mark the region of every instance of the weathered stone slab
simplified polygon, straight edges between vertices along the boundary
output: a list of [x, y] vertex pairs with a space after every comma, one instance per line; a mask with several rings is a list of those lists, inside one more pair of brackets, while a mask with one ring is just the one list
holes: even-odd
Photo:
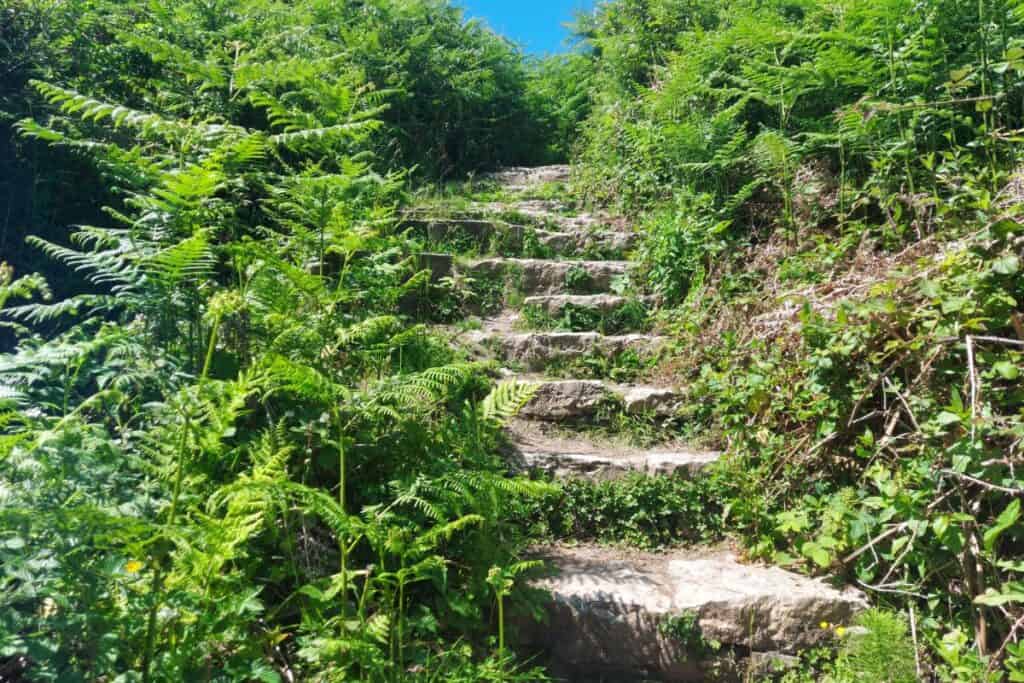
[[509, 191], [520, 191], [532, 188], [548, 183], [564, 183], [569, 180], [570, 170], [569, 165], [550, 165], [538, 167], [508, 167], [487, 175], [485, 179], [493, 181]]
[[[818, 627], [821, 622], [845, 624], [868, 605], [859, 591], [835, 589], [824, 582], [772, 567], [742, 564], [731, 553], [682, 550], [660, 554], [580, 547], [551, 549], [539, 554], [558, 574], [535, 582], [536, 587], [551, 591], [547, 624], [525, 631], [526, 642], [546, 652], [558, 671], [582, 680], [612, 675], [634, 680], [646, 676], [669, 682], [703, 681], [715, 658], [713, 643], [742, 652], [793, 654], [822, 642], [829, 634]], [[660, 626], [675, 617], [690, 629], [683, 640], [666, 632]]]
[[424, 252], [417, 255], [418, 265], [420, 269], [429, 270], [431, 274], [431, 279], [436, 281], [451, 274], [453, 268], [454, 262], [452, 255], [443, 253], [436, 253]]
[[528, 469], [542, 471], [558, 478], [584, 478], [602, 481], [618, 479], [630, 473], [640, 473], [657, 476], [678, 476], [693, 477], [722, 456], [719, 452], [653, 451], [644, 453], [622, 452], [608, 450], [552, 451], [520, 450], [516, 454], [522, 466]]
[[603, 407], [615, 401], [615, 395], [609, 391], [603, 382], [596, 380], [565, 380], [563, 381], [550, 381], [540, 384], [534, 396], [518, 414], [523, 418], [555, 421], [576, 419], [593, 416]]
[[556, 316], [569, 306], [593, 310], [599, 313], [608, 314], [635, 300], [646, 306], [652, 302], [652, 297], [642, 297], [638, 299], [609, 294], [581, 295], [562, 294], [558, 295], [544, 295], [527, 297], [523, 302], [523, 306], [533, 306], [551, 316]]
[[632, 415], [653, 414], [659, 416], [669, 416], [677, 411], [681, 398], [678, 392], [670, 388], [634, 386], [627, 389], [623, 395], [623, 404], [626, 413]]
[[578, 283], [589, 293], [607, 292], [611, 287], [613, 280], [626, 274], [630, 264], [625, 261], [561, 261], [533, 259], [492, 258], [476, 261], [471, 265], [470, 270], [473, 277], [484, 277], [508, 279], [511, 287], [525, 295], [571, 293], [566, 278], [573, 269], [586, 275], [585, 282]]
[[[492, 350], [497, 357], [507, 362], [519, 364], [530, 370], [541, 370], [555, 362], [595, 353], [610, 356], [630, 350], [643, 354], [655, 354], [664, 342], [663, 338], [642, 334], [614, 335], [602, 335], [596, 332], [564, 332], [490, 333], [485, 331], [468, 338], [483, 344]], [[637, 413], [645, 406], [664, 403], [659, 392], [653, 390], [649, 393], [636, 394], [627, 400], [636, 405]]]
[[458, 237], [469, 238], [482, 250], [486, 248], [495, 240], [500, 240], [507, 248], [523, 250], [528, 233], [533, 235], [539, 244], [558, 254], [570, 256], [591, 252], [606, 253], [622, 253], [634, 247], [637, 239], [636, 234], [611, 231], [572, 229], [549, 229], [522, 225], [495, 218], [470, 215], [439, 216], [411, 215], [402, 220], [401, 227], [413, 230], [434, 244]]
[[660, 397], [663, 403], [659, 416], [667, 416], [673, 413], [683, 397], [673, 389], [649, 387], [623, 387], [598, 380], [542, 380], [534, 397], [520, 412], [522, 419], [556, 421], [599, 417], [602, 410], [618, 410], [629, 409], [624, 397], [634, 393], [654, 394]]

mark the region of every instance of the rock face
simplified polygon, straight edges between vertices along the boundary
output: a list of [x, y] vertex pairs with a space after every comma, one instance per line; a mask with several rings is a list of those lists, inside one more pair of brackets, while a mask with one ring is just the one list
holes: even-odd
[[667, 416], [673, 413], [679, 407], [680, 397], [675, 390], [668, 388], [635, 386], [626, 390], [623, 396], [624, 407], [627, 414], [635, 415], [650, 414], [658, 416]]
[[678, 444], [667, 444], [654, 448], [642, 448], [631, 445], [627, 440], [604, 437], [595, 439], [578, 432], [562, 429], [550, 422], [522, 419], [513, 421], [506, 429], [512, 441], [508, 449], [509, 460], [520, 469], [544, 472], [558, 478], [583, 478], [600, 481], [613, 480], [634, 472], [655, 476], [671, 476], [694, 477], [723, 456], [719, 451], [697, 450]]
[[[820, 622], [844, 624], [867, 605], [862, 595], [852, 590], [839, 591], [820, 581], [804, 577], [776, 568], [742, 564], [729, 552], [677, 551], [671, 554], [621, 553], [604, 549], [583, 547], [570, 549], [552, 549], [538, 553], [558, 574], [535, 582], [537, 587], [551, 592], [552, 600], [547, 607], [549, 622], [528, 635], [529, 640], [546, 651], [557, 670], [573, 672], [578, 677], [618, 676], [631, 681], [647, 676], [670, 682], [703, 681], [716, 664], [715, 643], [719, 644], [718, 653], [730, 648], [744, 658], [751, 653], [793, 653], [822, 642], [829, 635], [818, 627]], [[678, 628], [662, 628], [674, 618]]]
[[599, 380], [566, 380], [544, 382], [540, 386], [534, 396], [520, 412], [520, 416], [530, 419], [561, 421], [594, 416], [604, 407], [614, 402], [616, 396]]

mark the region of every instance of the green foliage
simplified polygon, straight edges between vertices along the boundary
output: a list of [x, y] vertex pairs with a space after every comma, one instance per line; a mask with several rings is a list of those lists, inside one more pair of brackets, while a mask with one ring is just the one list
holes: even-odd
[[[548, 374], [565, 378], [608, 379], [619, 382], [629, 382], [641, 380], [657, 367], [659, 359], [658, 354], [642, 353], [634, 349], [627, 349], [620, 352], [606, 352], [594, 350], [585, 354], [555, 360], [548, 364], [545, 369]], [[617, 414], [620, 406], [609, 406]]]
[[591, 56], [580, 54], [550, 56], [528, 62], [528, 77], [526, 83], [526, 100], [532, 114], [532, 124], [538, 127], [537, 137], [547, 143], [544, 153], [537, 159], [550, 163], [559, 163], [567, 160], [575, 145], [579, 127], [590, 112], [595, 62]]
[[672, 639], [682, 647], [688, 656], [692, 656], [695, 660], [702, 660], [715, 653], [721, 648], [721, 643], [714, 640], [708, 640], [702, 633], [699, 623], [699, 616], [695, 611], [689, 610], [667, 618], [659, 624], [659, 631], [665, 636]]
[[[918, 663], [938, 681], [1020, 680], [1024, 666], [1022, 478], [1021, 160], [1024, 12], [1017, 0], [796, 2], [616, 0], [578, 18], [584, 53], [533, 61], [443, 0], [228, 0], [145, 3], [12, 1], [0, 21], [0, 254], [0, 300], [7, 353], [0, 364], [0, 677], [39, 680], [538, 680], [506, 653], [504, 608], [527, 568], [520, 549], [539, 538], [660, 546], [739, 535], [751, 555], [812, 573], [838, 573], [885, 606], [913, 615], [917, 654], [899, 617], [875, 611], [811, 660], [804, 680], [912, 680]], [[499, 454], [501, 425], [529, 400], [531, 387], [492, 381], [403, 311], [454, 321], [519, 302], [516, 271], [433, 282], [417, 253], [425, 246], [395, 218], [410, 186], [511, 163], [561, 160], [573, 152], [579, 199], [643, 212], [642, 290], [675, 308], [658, 314], [659, 331], [678, 336], [670, 357], [584, 355], [550, 372], [631, 382], [657, 368], [690, 390], [684, 415], [657, 421], [605, 406], [600, 426], [646, 444], [710, 428], [731, 451], [713, 476], [553, 484], [511, 478]], [[610, 315], [569, 307], [556, 318], [526, 312], [535, 326], [613, 332], [649, 327], [647, 311], [633, 302]], [[549, 256], [533, 229], [480, 241], [456, 234], [442, 246], [478, 253]], [[452, 207], [509, 198], [492, 184], [470, 181]], [[585, 269], [572, 268], [564, 283], [571, 292], [593, 289]], [[685, 614], [667, 628], [688, 643], [694, 638]], [[566, 190], [552, 185], [533, 194], [548, 199]]]
[[0, 667], [5, 675], [36, 680], [366, 680], [543, 680], [543, 673], [523, 670], [504, 651], [487, 658], [492, 591], [490, 567], [517, 568], [520, 537], [501, 512], [507, 500], [542, 496], [550, 486], [509, 477], [497, 451], [499, 430], [532, 395], [533, 387], [513, 383], [491, 387], [483, 367], [458, 362], [444, 341], [396, 312], [426, 279], [394, 218], [406, 172], [385, 170], [422, 161], [432, 174], [485, 166], [506, 158], [483, 130], [518, 103], [525, 72], [514, 49], [442, 2], [374, 2], [366, 13], [351, 3], [218, 2], [134, 7], [100, 1], [82, 4], [80, 24], [39, 4], [36, 17], [58, 43], [91, 38], [103, 27], [103, 40], [74, 47], [93, 59], [105, 51], [110, 67], [75, 74], [74, 65], [36, 46], [48, 80], [30, 82], [46, 106], [18, 124], [21, 139], [47, 153], [80, 155], [119, 197], [68, 238], [31, 238], [45, 255], [84, 278], [86, 291], [53, 298], [43, 276], [15, 277], [11, 268], [0, 266], [0, 306], [20, 341], [12, 354], [0, 356], [0, 605]]
[[538, 499], [522, 501], [516, 511], [516, 519], [529, 529], [530, 535], [559, 540], [596, 541], [603, 543], [623, 543], [643, 548], [653, 548], [689, 543], [712, 542], [721, 538], [724, 530], [720, 495], [728, 488], [720, 481], [703, 477], [694, 479], [634, 475], [621, 480], [598, 482], [571, 480], [563, 483], [554, 491]]
[[639, 299], [632, 299], [609, 311], [603, 311], [591, 307], [568, 304], [559, 309], [557, 317], [551, 315], [548, 311], [536, 306], [528, 305], [522, 309], [522, 321], [528, 329], [538, 329], [572, 331], [597, 331], [606, 335], [611, 335], [643, 331], [650, 326], [649, 314], [646, 306]]
[[567, 290], [573, 293], [581, 294], [585, 294], [591, 291], [593, 287], [593, 283], [591, 274], [585, 267], [577, 265], [573, 265], [566, 271], [565, 278], [565, 285]]
[[854, 683], [858, 681], [889, 681], [893, 683], [913, 683], [919, 680], [916, 668], [915, 646], [911, 639], [906, 620], [889, 612], [878, 610], [871, 610], [857, 617], [856, 626], [845, 635], [835, 666], [835, 673], [832, 679], [837, 683]]
[[709, 205], [711, 197], [705, 196], [691, 198], [677, 197], [673, 208], [667, 208], [649, 220], [639, 255], [645, 270], [644, 275], [648, 287], [671, 302], [677, 302], [692, 291], [699, 291], [714, 264], [714, 260], [725, 250], [728, 244], [724, 234], [730, 226], [730, 220], [715, 220]]
[[[924, 672], [941, 680], [1002, 680], [1019, 674], [1020, 568], [1010, 559], [1020, 553], [1020, 448], [1021, 256], [1020, 136], [1024, 18], [1016, 1], [786, 3], [623, 0], [601, 5], [576, 26], [595, 58], [593, 105], [582, 130], [574, 179], [586, 200], [645, 212], [646, 222], [640, 253], [647, 285], [676, 309], [658, 314], [661, 327], [679, 336], [676, 383], [690, 387], [685, 423], [710, 426], [730, 444], [733, 490], [724, 494], [730, 527], [740, 529], [751, 553], [806, 571], [838, 573], [867, 591], [877, 603], [917, 614]], [[864, 651], [887, 652], [876, 642]]]

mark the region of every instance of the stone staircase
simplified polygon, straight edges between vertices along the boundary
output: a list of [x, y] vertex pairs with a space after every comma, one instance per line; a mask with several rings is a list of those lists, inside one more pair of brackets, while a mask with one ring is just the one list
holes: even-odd
[[[412, 213], [405, 223], [436, 245], [455, 239], [477, 247], [477, 257], [460, 260], [458, 254], [430, 253], [427, 260], [436, 277], [460, 272], [474, 281], [490, 282], [501, 295], [475, 328], [452, 330], [452, 339], [478, 356], [498, 359], [511, 379], [538, 384], [537, 392], [508, 429], [510, 463], [522, 469], [546, 472], [552, 476], [610, 480], [634, 471], [653, 476], [697, 477], [722, 454], [692, 449], [671, 439], [646, 450], [597, 435], [589, 428], [617, 416], [636, 416], [656, 423], [677, 414], [685, 396], [676, 387], [567, 376], [563, 371], [581, 358], [654, 357], [663, 351], [667, 340], [642, 330], [620, 330], [608, 335], [592, 329], [530, 329], [529, 310], [544, 320], [604, 321], [630, 306], [641, 311], [656, 304], [651, 297], [627, 294], [631, 266], [627, 254], [638, 238], [622, 220], [598, 214], [568, 214], [558, 202], [526, 198], [510, 203], [476, 204], [448, 216]], [[552, 573], [534, 584], [550, 593], [546, 624], [522, 626], [520, 635], [527, 652], [541, 652], [555, 674], [573, 682], [754, 680], [777, 665], [793, 664], [796, 654], [829, 638], [820, 623], [847, 624], [866, 604], [861, 594], [773, 567], [744, 563], [729, 548], [683, 549], [660, 553], [575, 545], [535, 549]], [[537, 169], [509, 169], [493, 177], [507, 191], [527, 194], [542, 183], [566, 182], [568, 167], [548, 167]], [[485, 245], [497, 243], [514, 252], [530, 242], [551, 253], [549, 258], [489, 255]]]

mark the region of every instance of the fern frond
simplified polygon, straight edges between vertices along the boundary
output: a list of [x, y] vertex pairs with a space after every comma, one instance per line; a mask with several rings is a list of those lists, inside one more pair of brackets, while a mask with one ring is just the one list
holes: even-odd
[[332, 140], [348, 139], [374, 132], [382, 126], [381, 122], [376, 120], [367, 120], [324, 127], [300, 130], [272, 135], [268, 139], [273, 144], [288, 148], [299, 148], [312, 143], [319, 143]]
[[124, 106], [111, 104], [80, 94], [73, 90], [40, 81], [32, 80], [31, 84], [48, 102], [59, 107], [62, 112], [75, 115], [82, 120], [91, 120], [95, 122], [108, 118], [116, 128], [129, 127], [143, 132], [175, 137], [188, 134], [192, 127], [185, 122], [170, 120], [158, 115], [139, 111]]
[[67, 141], [66, 136], [58, 131], [42, 125], [31, 119], [24, 119], [15, 124], [15, 129], [20, 136], [27, 138], [34, 139], [49, 143], [59, 143]]
[[481, 405], [481, 414], [484, 419], [503, 424], [516, 415], [535, 395], [539, 388], [539, 384], [520, 382], [510, 380], [501, 383], [492, 390], [483, 401]]
[[469, 514], [442, 525], [436, 526], [424, 533], [420, 534], [417, 540], [417, 547], [423, 550], [432, 549], [443, 541], [450, 540], [452, 536], [470, 526], [482, 526], [486, 520], [480, 515], [474, 514]]
[[0, 312], [0, 316], [32, 324], [41, 324], [50, 322], [66, 316], [77, 316], [82, 314], [83, 310], [97, 311], [114, 309], [119, 303], [116, 297], [108, 295], [90, 295], [84, 294], [75, 296], [50, 304], [36, 303], [10, 307]]
[[215, 258], [204, 234], [200, 232], [178, 243], [157, 252], [140, 264], [142, 272], [158, 281], [163, 287], [172, 288], [185, 281], [199, 281], [209, 276], [215, 265]]

